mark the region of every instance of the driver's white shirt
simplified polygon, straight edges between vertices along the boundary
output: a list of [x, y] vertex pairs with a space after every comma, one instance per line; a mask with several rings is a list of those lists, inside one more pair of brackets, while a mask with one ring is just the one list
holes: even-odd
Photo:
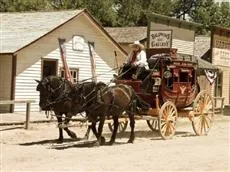
[[[144, 50], [141, 50], [141, 52], [137, 54], [137, 56], [134, 62], [133, 63], [135, 66], [144, 67], [147, 69], [149, 69], [147, 61], [146, 54]], [[130, 64], [132, 59], [133, 53], [135, 52], [131, 51], [128, 56], [127, 60], [127, 64]]]

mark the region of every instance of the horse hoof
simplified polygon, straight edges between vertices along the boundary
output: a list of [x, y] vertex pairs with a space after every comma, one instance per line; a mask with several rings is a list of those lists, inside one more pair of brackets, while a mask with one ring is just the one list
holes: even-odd
[[128, 143], [133, 143], [135, 141], [131, 140], [128, 140], [127, 144]]
[[57, 144], [62, 144], [63, 143], [63, 139], [57, 139]]
[[77, 135], [74, 133], [73, 132], [70, 136], [71, 138], [76, 139], [77, 139]]
[[114, 144], [114, 141], [108, 141], [110, 142], [107, 144], [112, 145]]
[[84, 135], [83, 140], [89, 140], [89, 136], [85, 136]]
[[100, 145], [105, 145], [105, 138], [102, 136], [101, 135], [100, 141]]
[[99, 147], [100, 145], [99, 141], [96, 141], [94, 144], [94, 145]]

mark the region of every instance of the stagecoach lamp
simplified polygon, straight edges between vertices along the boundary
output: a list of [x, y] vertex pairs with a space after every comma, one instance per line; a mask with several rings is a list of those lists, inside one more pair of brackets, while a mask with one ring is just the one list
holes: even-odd
[[161, 84], [161, 78], [157, 77], [158, 78], [154, 78], [154, 84], [152, 88], [152, 91], [155, 93], [159, 91], [159, 88]]

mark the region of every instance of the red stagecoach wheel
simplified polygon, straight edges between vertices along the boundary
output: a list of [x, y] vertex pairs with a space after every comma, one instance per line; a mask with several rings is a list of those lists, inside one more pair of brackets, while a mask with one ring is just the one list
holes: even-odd
[[149, 127], [152, 131], [157, 131], [158, 129], [158, 120], [157, 119], [155, 120], [148, 120], [146, 121]]
[[[126, 130], [128, 123], [128, 121], [120, 121], [118, 127], [118, 131], [116, 132], [121, 133], [122, 133]], [[108, 126], [111, 132], [113, 131], [114, 127], [113, 123], [108, 123]]]
[[176, 129], [176, 122], [178, 114], [177, 111], [176, 107], [172, 102], [168, 101], [161, 106], [159, 113], [159, 120], [158, 125], [160, 133], [163, 139], [170, 139], [174, 136]]
[[213, 122], [214, 112], [214, 105], [212, 97], [204, 91], [201, 91], [197, 96], [193, 104], [192, 121], [192, 123], [193, 129], [196, 134], [197, 135], [201, 136], [202, 135], [207, 135], [211, 128]]

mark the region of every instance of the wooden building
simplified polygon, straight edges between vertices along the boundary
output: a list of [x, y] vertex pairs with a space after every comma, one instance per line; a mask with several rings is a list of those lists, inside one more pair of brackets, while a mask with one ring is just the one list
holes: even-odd
[[211, 36], [211, 63], [220, 69], [214, 88], [214, 95], [217, 97], [224, 97], [224, 104], [230, 104], [230, 28], [225, 28], [217, 26], [212, 27]]
[[190, 56], [194, 56], [194, 52], [195, 34], [196, 29], [201, 26], [201, 24], [180, 20], [162, 15], [154, 13], [150, 13], [148, 17], [149, 24], [148, 25], [147, 38], [149, 38], [149, 42], [147, 43], [147, 47], [150, 49], [155, 49], [170, 48], [177, 49], [177, 53], [183, 55]]
[[[91, 77], [91, 67], [89, 47], [93, 47], [93, 54], [96, 60], [96, 75], [100, 75], [97, 80], [100, 81], [109, 82], [114, 72], [112, 69], [121, 63], [126, 56], [126, 52], [119, 45], [98, 23], [89, 13], [87, 10], [77, 10], [73, 11], [43, 12], [13, 13], [1, 13], [0, 44], [0, 100], [19, 100], [35, 99], [37, 102], [32, 104], [31, 109], [33, 111], [39, 111], [39, 107], [38, 103], [39, 99], [39, 94], [36, 90], [37, 82], [36, 84], [35, 79], [41, 80], [44, 76], [51, 75], [57, 75], [61, 76], [63, 73], [63, 68], [60, 56], [60, 52], [58, 42], [58, 38], [62, 38], [66, 39], [66, 44], [65, 42], [67, 62], [75, 81], [80, 81]], [[25, 105], [16, 104], [15, 106], [5, 105], [6, 106], [0, 105], [0, 112], [25, 111]], [[115, 57], [114, 52], [118, 55]]]

